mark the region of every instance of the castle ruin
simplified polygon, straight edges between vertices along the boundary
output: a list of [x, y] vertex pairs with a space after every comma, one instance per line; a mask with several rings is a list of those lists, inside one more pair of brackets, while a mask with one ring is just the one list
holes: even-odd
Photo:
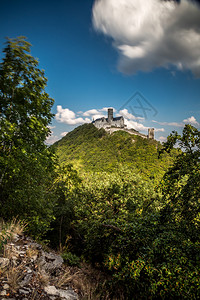
[[106, 119], [105, 117], [99, 118], [97, 119], [92, 122], [95, 127], [99, 129], [103, 128], [104, 129], [111, 134], [112, 133], [116, 131], [121, 130], [128, 132], [128, 133], [140, 136], [143, 138], [154, 139], [154, 128], [149, 128], [148, 131], [148, 135], [144, 135], [133, 129], [129, 129], [128, 130], [127, 125], [124, 124], [124, 117], [122, 116], [117, 117], [113, 117], [113, 110], [114, 109], [110, 108], [108, 110], [108, 116]]

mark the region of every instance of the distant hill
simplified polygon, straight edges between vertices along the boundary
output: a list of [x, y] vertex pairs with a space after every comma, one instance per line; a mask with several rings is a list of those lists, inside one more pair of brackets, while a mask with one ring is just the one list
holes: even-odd
[[123, 131], [117, 131], [110, 135], [103, 129], [98, 130], [93, 124], [85, 124], [76, 128], [60, 140], [53, 145], [61, 163], [66, 164], [72, 163], [77, 170], [87, 172], [100, 172], [104, 171], [108, 172], [112, 172], [123, 166], [136, 170], [147, 177], [160, 177], [166, 170], [172, 162], [175, 155], [175, 150], [171, 157], [167, 154], [162, 157], [162, 159], [158, 159], [158, 153], [157, 149], [162, 146], [157, 140], [144, 139], [139, 136], [130, 134]]

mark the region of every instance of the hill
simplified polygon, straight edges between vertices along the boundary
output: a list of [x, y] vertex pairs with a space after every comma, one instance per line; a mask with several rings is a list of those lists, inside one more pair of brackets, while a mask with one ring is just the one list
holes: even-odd
[[161, 157], [163, 158], [158, 160], [158, 150], [162, 145], [156, 140], [143, 139], [142, 137], [122, 131], [117, 131], [111, 134], [109, 134], [103, 129], [98, 130], [93, 124], [85, 124], [76, 128], [54, 144], [55, 151], [59, 158], [61, 164], [67, 164], [72, 163], [76, 169], [82, 172], [112, 172], [124, 166], [138, 171], [147, 177], [154, 178], [164, 174], [166, 170], [172, 162], [175, 152], [170, 156], [167, 154]]

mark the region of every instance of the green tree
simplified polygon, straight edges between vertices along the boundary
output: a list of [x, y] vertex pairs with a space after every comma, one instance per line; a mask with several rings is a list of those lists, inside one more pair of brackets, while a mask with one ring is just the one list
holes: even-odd
[[51, 218], [52, 205], [51, 192], [49, 185], [54, 173], [54, 157], [50, 149], [45, 145], [45, 141], [50, 132], [48, 127], [53, 116], [51, 112], [53, 101], [45, 91], [47, 80], [44, 75], [44, 71], [38, 68], [38, 62], [30, 53], [31, 44], [26, 41], [25, 37], [19, 37], [15, 39], [7, 39], [4, 51], [5, 56], [0, 66], [0, 193], [1, 213], [4, 218], [8, 219], [13, 216], [17, 215], [30, 220], [33, 227], [41, 228], [41, 231], [47, 228]]
[[60, 246], [60, 250], [65, 245], [66, 239], [72, 229], [71, 223], [75, 218], [74, 208], [76, 204], [78, 197], [80, 193], [79, 191], [81, 187], [81, 180], [78, 175], [77, 171], [73, 169], [72, 165], [65, 165], [67, 166], [57, 168], [56, 173], [57, 175], [53, 187], [56, 198], [56, 202], [54, 206], [54, 214], [55, 218], [51, 224], [51, 230], [52, 231], [48, 232], [47, 238], [51, 240], [51, 245], [54, 247]]
[[162, 151], [170, 151], [176, 145], [180, 152], [175, 161], [174, 165], [166, 173], [164, 177], [163, 184], [164, 201], [166, 205], [162, 213], [162, 217], [180, 222], [197, 233], [197, 229], [199, 229], [200, 221], [200, 184], [199, 186], [200, 178], [200, 132], [196, 128], [191, 125], [185, 125], [182, 136], [175, 132], [169, 135], [167, 142], [164, 145]]

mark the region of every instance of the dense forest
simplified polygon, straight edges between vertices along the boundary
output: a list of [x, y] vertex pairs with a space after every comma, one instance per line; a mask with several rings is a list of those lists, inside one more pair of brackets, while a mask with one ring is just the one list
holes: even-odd
[[[38, 66], [38, 61], [30, 55], [30, 45], [23, 37], [15, 39], [7, 39], [4, 56], [0, 68], [0, 215], [7, 223], [15, 217], [26, 222], [26, 232], [36, 239], [46, 241], [51, 247], [63, 249], [63, 256], [70, 264], [81, 260], [89, 263], [109, 276], [101, 291], [101, 299], [105, 299], [104, 288], [109, 292], [109, 299], [198, 299], [200, 295], [200, 183], [200, 132], [189, 124], [185, 126], [181, 135], [174, 131], [168, 137], [167, 142], [162, 145], [158, 141], [148, 140], [120, 131], [109, 136], [103, 129], [98, 130], [91, 124], [86, 124], [75, 129], [51, 147], [46, 146], [45, 141], [50, 133], [49, 126], [53, 117], [51, 110], [53, 101], [45, 91], [47, 80]], [[0, 250], [2, 250], [4, 240], [1, 232], [0, 237]]]
[[85, 124], [78, 127], [54, 144], [53, 147], [59, 159], [59, 163], [62, 165], [68, 164], [69, 160], [73, 164], [74, 168], [79, 171], [80, 174], [84, 172], [88, 173], [95, 172], [103, 172], [114, 173], [121, 168], [125, 166], [131, 170], [136, 170], [136, 173], [140, 174], [145, 178], [158, 179], [162, 177], [178, 153], [177, 149], [173, 149], [170, 155], [167, 153], [163, 154], [162, 157], [158, 158], [158, 153], [161, 148], [161, 144], [155, 140], [145, 139], [139, 136], [130, 134], [124, 131], [116, 131], [111, 135], [106, 132], [103, 128], [99, 130], [92, 124]]

